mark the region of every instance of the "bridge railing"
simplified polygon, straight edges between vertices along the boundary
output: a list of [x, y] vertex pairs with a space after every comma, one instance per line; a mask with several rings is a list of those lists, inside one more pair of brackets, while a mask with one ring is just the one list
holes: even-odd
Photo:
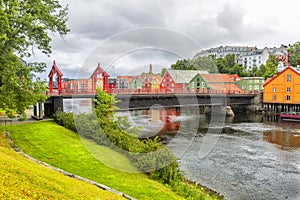
[[[237, 91], [235, 90], [220, 90], [198, 89], [183, 89], [179, 88], [169, 89], [150, 89], [144, 88], [140, 89], [118, 88], [108, 88], [108, 90], [107, 90], [109, 94], [139, 94], [143, 95], [152, 94], [241, 94], [239, 95], [246, 94], [258, 94], [258, 92]], [[71, 95], [95, 95], [96, 91], [95, 90], [87, 89], [76, 89], [78, 90], [70, 89], [63, 89], [59, 91], [55, 88], [51, 93], [46, 91], [46, 95], [50, 96]]]

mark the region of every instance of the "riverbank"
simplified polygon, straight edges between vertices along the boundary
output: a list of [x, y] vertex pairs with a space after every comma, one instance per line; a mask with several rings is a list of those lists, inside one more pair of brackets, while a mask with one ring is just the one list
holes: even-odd
[[[151, 180], [144, 174], [120, 172], [120, 171], [112, 169], [106, 166], [93, 157], [85, 148], [82, 144], [78, 135], [71, 131], [59, 126], [52, 122], [39, 122], [35, 123], [15, 125], [4, 127], [9, 130], [10, 130], [12, 139], [24, 152], [42, 161], [70, 172], [104, 184], [123, 192], [138, 199], [184, 199], [172, 192], [170, 188], [155, 181]], [[126, 163], [132, 168], [127, 158], [117, 152], [113, 152], [105, 147], [96, 144], [90, 141], [84, 141], [88, 142], [100, 151], [107, 151], [116, 162]], [[205, 199], [216, 199], [206, 195]]]

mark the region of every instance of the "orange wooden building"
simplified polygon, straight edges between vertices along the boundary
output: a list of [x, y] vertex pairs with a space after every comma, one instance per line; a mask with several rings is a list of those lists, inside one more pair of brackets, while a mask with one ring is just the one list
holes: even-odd
[[277, 112], [290, 111], [300, 111], [300, 73], [290, 66], [288, 66], [282, 71], [271, 79], [267, 80], [264, 86], [263, 100], [264, 106], [267, 111], [273, 111]]

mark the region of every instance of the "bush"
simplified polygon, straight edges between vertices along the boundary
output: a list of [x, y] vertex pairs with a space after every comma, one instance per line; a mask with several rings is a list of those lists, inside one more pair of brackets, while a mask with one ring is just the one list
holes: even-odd
[[[102, 91], [98, 92], [98, 99], [95, 100], [96, 106], [95, 111], [97, 118], [91, 114], [80, 114], [75, 116], [71, 113], [65, 113], [61, 111], [57, 111], [54, 115], [54, 118], [57, 123], [80, 134], [80, 135], [93, 140], [101, 145], [116, 146], [124, 151], [122, 153], [126, 152], [128, 156], [136, 167], [143, 172], [148, 174], [150, 178], [162, 183], [168, 185], [178, 194], [188, 199], [203, 199], [205, 196], [201, 187], [195, 183], [185, 182], [183, 173], [180, 169], [177, 159], [170, 150], [163, 146], [158, 137], [145, 139], [141, 140], [137, 138], [140, 127], [132, 127], [130, 123], [126, 117], [121, 117], [113, 118], [113, 110], [116, 109], [112, 106], [108, 106], [108, 102], [116, 102], [113, 97], [111, 97]], [[81, 124], [76, 128], [74, 118], [76, 122]]]
[[56, 123], [65, 127], [68, 129], [73, 130], [71, 131], [77, 132], [76, 127], [74, 121], [74, 117], [73, 113], [66, 113], [60, 110], [58, 110], [58, 112], [57, 110], [53, 116]]

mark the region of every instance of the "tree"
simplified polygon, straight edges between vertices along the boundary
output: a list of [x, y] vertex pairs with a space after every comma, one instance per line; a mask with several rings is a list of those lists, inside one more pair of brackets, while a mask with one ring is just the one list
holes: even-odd
[[196, 70], [203, 70], [207, 71], [211, 73], [217, 73], [218, 71], [218, 69], [213, 59], [211, 58], [213, 57], [197, 57], [197, 58], [193, 60], [192, 64]]
[[195, 70], [194, 66], [192, 65], [190, 60], [186, 59], [182, 59], [184, 60], [179, 60], [174, 64], [171, 65], [171, 69], [178, 70]]
[[254, 67], [250, 70], [249, 75], [253, 77], [258, 77], [262, 75], [261, 73], [262, 65], [259, 70], [257, 66], [256, 66]]
[[225, 56], [224, 59], [226, 63], [227, 67], [231, 68], [234, 67], [235, 63], [236, 65], [235, 55], [233, 54], [229, 54]]
[[167, 70], [167, 68], [162, 68], [161, 73], [162, 78], [165, 74]]
[[261, 75], [265, 78], [268, 78], [273, 77], [276, 73], [277, 75], [277, 67], [278, 66], [274, 65], [274, 63], [268, 60], [267, 61], [265, 67], [265, 72]]
[[95, 108], [95, 112], [98, 118], [103, 119], [103, 118], [107, 119], [108, 118], [112, 118], [115, 110], [118, 109], [115, 105], [118, 102], [113, 95], [110, 95], [105, 91], [99, 88], [97, 90], [97, 96], [94, 101], [96, 105]]
[[235, 65], [231, 68], [230, 69], [230, 74], [237, 74], [241, 77], [245, 77], [249, 75], [246, 71], [245, 73], [245, 67], [243, 66], [237, 65], [239, 64], [233, 64]]
[[265, 78], [267, 78], [272, 77], [277, 74], [278, 70], [277, 72], [277, 67], [279, 63], [278, 59], [274, 55], [270, 55], [265, 65], [263, 63], [260, 67], [260, 74]]
[[288, 48], [289, 58], [289, 62], [292, 66], [296, 66], [300, 65], [300, 42], [297, 42], [295, 43], [291, 46]]
[[229, 68], [227, 63], [225, 59], [223, 58], [217, 58], [215, 61], [216, 65], [218, 69], [219, 73], [223, 73], [227, 74], [230, 73], [230, 68]]
[[41, 95], [45, 88], [45, 83], [37, 78], [34, 82], [35, 74], [45, 70], [46, 65], [42, 63], [34, 63], [27, 65], [23, 65], [19, 58], [30, 57], [33, 52], [29, 50], [29, 47], [35, 47], [48, 56], [51, 52], [50, 39], [49, 32], [62, 34], [66, 34], [69, 30], [66, 25], [67, 17], [67, 7], [62, 7], [57, 0], [0, 0], [0, 109], [4, 109], [7, 114], [14, 112], [23, 115], [26, 109], [38, 101], [46, 99]]

